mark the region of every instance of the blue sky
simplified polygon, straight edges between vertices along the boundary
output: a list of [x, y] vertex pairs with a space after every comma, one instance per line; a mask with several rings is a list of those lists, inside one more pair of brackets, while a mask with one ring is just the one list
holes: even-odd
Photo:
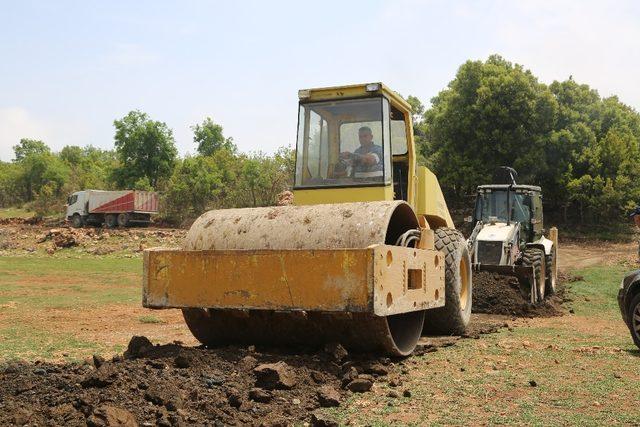
[[468, 59], [484, 59], [494, 52], [523, 65], [545, 82], [569, 77], [592, 86], [603, 95], [617, 94], [622, 101], [640, 110], [640, 2], [542, 1], [330, 1], [312, 2], [98, 1], [1, 1], [0, 6], [0, 160], [11, 160], [13, 147], [21, 137], [44, 139], [55, 151], [69, 144], [113, 148], [113, 121], [133, 109], [141, 109], [155, 119], [166, 122], [173, 130], [180, 153], [195, 152], [190, 126], [209, 116], [222, 125], [227, 136], [232, 136], [241, 150], [273, 152], [278, 146], [294, 144], [298, 88], [376, 81], [382, 81], [405, 96], [412, 94], [427, 102], [453, 78], [459, 65]]

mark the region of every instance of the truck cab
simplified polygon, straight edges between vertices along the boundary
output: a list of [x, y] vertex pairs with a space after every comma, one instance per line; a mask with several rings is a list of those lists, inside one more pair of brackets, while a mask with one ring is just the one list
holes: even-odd
[[82, 225], [83, 218], [88, 215], [87, 206], [87, 191], [78, 191], [73, 193], [67, 198], [66, 209], [66, 214], [65, 216], [67, 220], [71, 221], [74, 226], [78, 227]]

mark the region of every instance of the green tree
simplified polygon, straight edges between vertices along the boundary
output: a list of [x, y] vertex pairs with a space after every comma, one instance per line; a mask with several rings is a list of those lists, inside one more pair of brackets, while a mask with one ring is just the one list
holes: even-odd
[[17, 184], [22, 191], [24, 201], [31, 202], [41, 191], [44, 186], [49, 186], [51, 194], [62, 198], [62, 190], [69, 176], [69, 169], [58, 157], [50, 153], [36, 153], [27, 155], [19, 163], [19, 171], [17, 177]]
[[214, 205], [217, 197], [221, 191], [224, 173], [219, 169], [214, 159], [209, 156], [187, 157], [178, 163], [168, 183], [164, 199], [168, 218], [177, 222], [195, 218]]
[[120, 188], [132, 188], [144, 178], [152, 187], [157, 188], [159, 183], [171, 176], [177, 155], [173, 133], [165, 123], [151, 120], [146, 113], [137, 110], [129, 112], [123, 119], [113, 121], [116, 129], [115, 138], [115, 148], [120, 163], [113, 171], [113, 179]]
[[22, 192], [18, 181], [21, 171], [20, 165], [16, 163], [2, 162], [0, 160], [0, 207], [8, 207], [18, 205], [24, 201], [24, 195]]
[[640, 141], [640, 115], [614, 97], [602, 99], [595, 90], [584, 84], [579, 84], [571, 78], [562, 82], [554, 82], [549, 86], [559, 105], [558, 119], [547, 149], [548, 172], [540, 178], [547, 197], [547, 208], [552, 212], [562, 207], [564, 221], [570, 220], [568, 211], [577, 212], [576, 219], [582, 222], [597, 222], [602, 218], [623, 218], [626, 210], [636, 205], [640, 199], [640, 184], [637, 165], [640, 160], [638, 148]]
[[223, 134], [223, 128], [214, 122], [210, 117], [206, 117], [202, 124], [197, 124], [191, 127], [194, 133], [193, 139], [197, 146], [198, 153], [202, 155], [209, 156], [221, 149], [226, 149], [234, 152], [236, 148], [232, 138], [225, 138]]
[[416, 97], [409, 95], [406, 101], [411, 105], [412, 111], [412, 118], [414, 138], [416, 146], [422, 148], [417, 152], [419, 164], [428, 163], [422, 154], [429, 151], [428, 146], [428, 141], [426, 137], [427, 133], [427, 123], [424, 119], [425, 108], [421, 101]]
[[275, 204], [277, 195], [291, 186], [295, 164], [294, 151], [289, 148], [283, 147], [278, 150], [273, 156], [266, 155], [260, 152], [245, 156], [243, 160], [242, 169], [238, 185], [244, 195], [239, 203], [243, 206], [266, 206]]
[[70, 168], [71, 172], [66, 188], [68, 193], [84, 189], [112, 189], [109, 179], [112, 172], [118, 164], [115, 152], [110, 150], [104, 150], [90, 146], [83, 147], [75, 146], [65, 146], [61, 151], [59, 155], [61, 160]]
[[414, 124], [420, 123], [422, 121], [425, 110], [425, 108], [421, 101], [416, 97], [409, 95], [406, 100], [411, 105], [412, 113], [412, 120]]
[[178, 223], [194, 219], [208, 209], [263, 206], [276, 204], [277, 195], [291, 186], [295, 162], [293, 149], [281, 147], [273, 156], [262, 153], [242, 154], [223, 148], [208, 156], [199, 155], [186, 158], [179, 162], [168, 182], [162, 205], [162, 212], [168, 220]]
[[495, 171], [502, 165], [513, 166], [518, 170], [522, 181], [536, 184], [538, 176], [547, 169], [545, 148], [556, 119], [558, 107], [557, 102], [548, 88], [520, 65], [514, 65], [495, 54], [484, 61], [468, 61], [460, 67], [454, 80], [432, 100], [432, 108], [425, 113], [427, 143], [421, 146], [422, 153], [429, 159], [448, 195], [456, 203], [468, 203], [466, 196], [472, 194], [477, 184], [491, 182]]
[[15, 161], [19, 162], [31, 155], [50, 153], [49, 147], [42, 141], [38, 140], [23, 138], [17, 145], [13, 146], [13, 148], [15, 155]]

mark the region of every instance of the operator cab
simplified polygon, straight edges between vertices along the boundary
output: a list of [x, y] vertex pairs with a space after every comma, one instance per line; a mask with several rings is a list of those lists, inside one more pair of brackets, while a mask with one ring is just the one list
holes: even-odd
[[532, 240], [542, 235], [543, 216], [541, 188], [537, 186], [521, 185], [482, 185], [477, 188], [476, 201], [473, 220], [474, 224], [480, 221], [485, 223], [496, 222], [501, 222], [505, 223], [514, 222], [520, 223], [522, 238], [528, 237]]
[[[300, 91], [299, 117], [296, 153], [296, 165], [294, 190], [319, 189], [341, 189], [359, 187], [386, 187], [391, 190], [382, 193], [368, 192], [372, 200], [397, 199], [409, 200], [409, 152], [407, 132], [411, 125], [407, 107], [398, 95], [389, 91], [379, 83], [349, 87], [343, 93], [332, 88]], [[345, 93], [352, 88], [353, 94]]]

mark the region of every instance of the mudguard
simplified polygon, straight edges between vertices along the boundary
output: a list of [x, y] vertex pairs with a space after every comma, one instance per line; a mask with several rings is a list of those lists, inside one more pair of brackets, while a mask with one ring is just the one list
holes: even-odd
[[534, 242], [526, 244], [526, 247], [536, 247], [544, 251], [544, 252], [546, 256], [550, 255], [554, 244], [552, 240], [548, 239], [544, 236], [543, 235], [540, 239]]

